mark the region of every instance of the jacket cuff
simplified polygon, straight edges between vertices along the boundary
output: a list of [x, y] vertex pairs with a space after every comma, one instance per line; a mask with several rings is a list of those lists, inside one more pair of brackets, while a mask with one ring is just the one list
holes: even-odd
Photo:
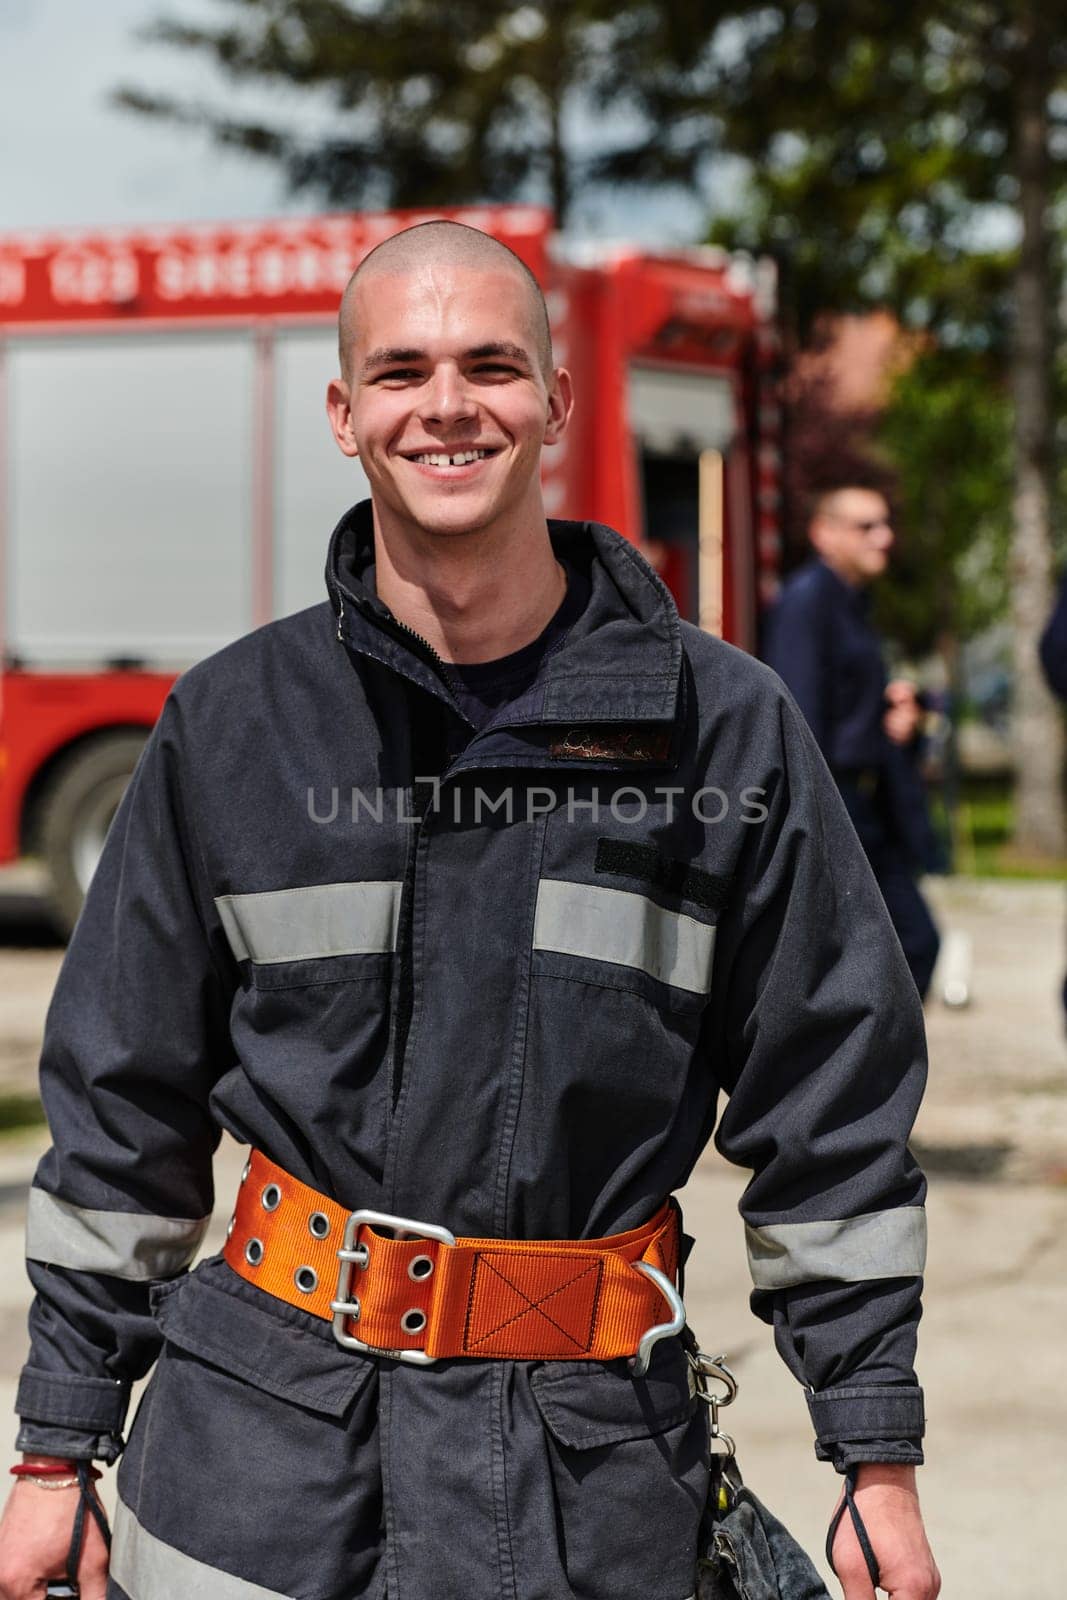
[[20, 1376], [15, 1406], [15, 1410], [24, 1421], [56, 1425], [60, 1428], [95, 1434], [121, 1434], [130, 1398], [130, 1384], [121, 1380], [55, 1373], [25, 1365]]
[[66, 1460], [98, 1460], [109, 1465], [117, 1460], [125, 1444], [119, 1434], [99, 1434], [24, 1420], [16, 1438], [15, 1447], [17, 1451], [52, 1456]]
[[915, 1385], [880, 1386], [856, 1385], [810, 1393], [806, 1396], [816, 1436], [815, 1452], [818, 1459], [832, 1461], [839, 1472], [864, 1461], [919, 1465], [924, 1460], [920, 1442], [926, 1430], [922, 1389]]

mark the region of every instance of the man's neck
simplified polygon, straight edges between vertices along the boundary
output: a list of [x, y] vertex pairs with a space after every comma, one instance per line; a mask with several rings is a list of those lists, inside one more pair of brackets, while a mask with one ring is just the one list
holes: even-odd
[[567, 591], [567, 574], [555, 557], [544, 521], [539, 529], [501, 540], [498, 535], [445, 535], [421, 540], [418, 550], [408, 541], [385, 537], [375, 525], [375, 586], [378, 595], [398, 619], [424, 638], [444, 661], [462, 663], [494, 661], [536, 640], [558, 609]]
[[857, 592], [865, 588], [868, 580], [852, 571], [843, 567], [821, 552], [816, 552], [818, 560], [852, 591]]

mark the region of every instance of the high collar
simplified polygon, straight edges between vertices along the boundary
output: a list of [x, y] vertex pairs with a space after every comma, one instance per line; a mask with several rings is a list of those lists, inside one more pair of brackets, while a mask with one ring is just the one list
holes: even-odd
[[[543, 688], [538, 714], [523, 719], [543, 723], [586, 722], [672, 722], [676, 713], [682, 657], [679, 616], [670, 592], [633, 545], [612, 529], [598, 523], [548, 519], [548, 531], [555, 553], [587, 571], [591, 585], [590, 599], [582, 615], [573, 624], [562, 647], [546, 658], [538, 684]], [[379, 660], [448, 702], [452, 695], [429, 646], [397, 619], [375, 591], [373, 567], [375, 552], [371, 502], [365, 500], [348, 510], [332, 534], [326, 568], [327, 589], [338, 621], [338, 637], [352, 650]]]
[[812, 558], [814, 566], [823, 574], [823, 581], [833, 593], [850, 604], [857, 611], [864, 613], [870, 609], [871, 597], [868, 585], [851, 584], [820, 556], [816, 555]]

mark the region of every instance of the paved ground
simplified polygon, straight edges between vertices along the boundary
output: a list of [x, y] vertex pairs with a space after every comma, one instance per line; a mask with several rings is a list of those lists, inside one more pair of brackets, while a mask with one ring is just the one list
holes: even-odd
[[[1067, 1486], [1063, 1445], [1067, 1420], [1067, 1359], [1061, 1330], [1067, 1318], [1067, 1062], [1058, 998], [1067, 911], [1061, 886], [957, 883], [933, 885], [941, 922], [973, 942], [972, 1005], [956, 1011], [933, 1000], [928, 1010], [932, 1080], [915, 1139], [930, 1173], [931, 1256], [920, 1355], [929, 1416], [928, 1462], [920, 1477], [947, 1600], [1001, 1600], [1006, 1593], [1034, 1600], [1061, 1600], [1064, 1590], [1060, 1534], [1054, 1510]], [[747, 1478], [818, 1558], [836, 1479], [813, 1459], [804, 1398], [774, 1351], [771, 1335], [747, 1310], [748, 1282], [736, 1205], [744, 1177], [709, 1155], [684, 1195], [688, 1228], [700, 1241], [689, 1274], [690, 1320], [708, 1350], [728, 1352], [743, 1387], [730, 1421]], [[42, 1018], [61, 952], [44, 934], [31, 900], [9, 901], [7, 914], [0, 905], [0, 1095], [30, 1088]], [[35, 1131], [0, 1141], [0, 1414], [8, 1411], [24, 1349], [25, 1282], [20, 1265], [24, 1189], [44, 1138]], [[242, 1155], [231, 1145], [220, 1154], [219, 1197], [231, 1194]], [[219, 1224], [205, 1249], [218, 1248]]]

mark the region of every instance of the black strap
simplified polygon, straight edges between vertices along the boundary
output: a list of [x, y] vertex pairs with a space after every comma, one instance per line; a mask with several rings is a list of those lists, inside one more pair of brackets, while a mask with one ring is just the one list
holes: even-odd
[[837, 1576], [837, 1572], [832, 1559], [832, 1550], [835, 1537], [846, 1509], [849, 1513], [859, 1545], [865, 1561], [872, 1585], [877, 1591], [880, 1581], [880, 1568], [867, 1531], [855, 1502], [853, 1494], [857, 1471], [853, 1466], [845, 1474], [844, 1495], [832, 1518], [827, 1534], [826, 1547], [826, 1558], [832, 1572]]
[[86, 1510], [92, 1516], [100, 1531], [107, 1549], [111, 1549], [111, 1535], [105, 1514], [96, 1496], [90, 1463], [86, 1461], [79, 1461], [76, 1466], [80, 1492], [67, 1559], [67, 1582], [74, 1595], [79, 1593], [78, 1572], [86, 1524]]

